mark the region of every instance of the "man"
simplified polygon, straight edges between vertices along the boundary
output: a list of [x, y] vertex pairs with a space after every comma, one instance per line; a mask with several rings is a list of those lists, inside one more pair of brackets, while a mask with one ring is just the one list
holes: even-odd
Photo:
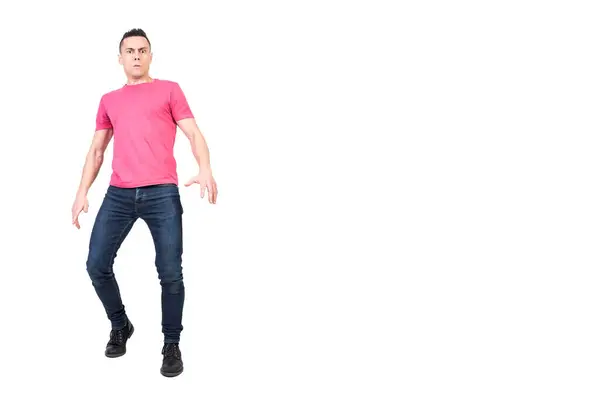
[[127, 83], [120, 88], [102, 95], [96, 117], [96, 129], [84, 166], [81, 180], [72, 209], [72, 223], [80, 229], [78, 218], [81, 211], [88, 212], [87, 194], [99, 171], [109, 142], [114, 138], [112, 172], [109, 185], [92, 229], [86, 266], [93, 286], [102, 303], [112, 327], [105, 352], [106, 357], [118, 357], [125, 354], [127, 342], [135, 330], [126, 313], [113, 271], [113, 264], [118, 250], [136, 220], [141, 219], [147, 223], [153, 239], [156, 253], [155, 262], [161, 286], [163, 347], [161, 373], [169, 377], [177, 376], [184, 370], [179, 343], [182, 326], [182, 313], [185, 294], [182, 271], [182, 205], [180, 200], [176, 167], [173, 151], [176, 131], [178, 126], [188, 139], [199, 168], [198, 174], [186, 182], [185, 186], [199, 184], [202, 199], [206, 191], [209, 203], [216, 204], [217, 188], [212, 175], [207, 144], [195, 121], [194, 116], [179, 85], [171, 81], [150, 78], [149, 72], [152, 56], [150, 42], [142, 29], [134, 29], [124, 34], [119, 45], [119, 59], [127, 78]]

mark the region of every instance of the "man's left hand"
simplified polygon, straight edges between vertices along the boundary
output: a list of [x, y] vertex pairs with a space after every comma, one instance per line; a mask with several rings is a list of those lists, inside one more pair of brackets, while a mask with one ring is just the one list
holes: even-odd
[[185, 183], [186, 187], [190, 186], [194, 184], [199, 184], [201, 189], [200, 194], [202, 199], [207, 191], [208, 193], [208, 201], [212, 204], [216, 204], [217, 194], [217, 186], [211, 171], [206, 170], [201, 172], [197, 175], [193, 177]]

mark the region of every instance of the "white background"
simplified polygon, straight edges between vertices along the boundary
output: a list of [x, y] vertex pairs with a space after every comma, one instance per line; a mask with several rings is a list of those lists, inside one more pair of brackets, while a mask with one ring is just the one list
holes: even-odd
[[[3, 399], [48, 398], [317, 399], [599, 399], [598, 249], [600, 224], [598, 178], [599, 41], [598, 14], [591, 1], [416, 2], [227, 2], [166, 2], [37, 2], [4, 3], [0, 14], [2, 45], [2, 172], [1, 345], [0, 384]], [[114, 264], [126, 307], [136, 329], [124, 358], [106, 359], [103, 354], [110, 327], [85, 271], [89, 234], [110, 177], [111, 150], [89, 196], [90, 206], [79, 232], [70, 223], [70, 210], [92, 135], [100, 95], [125, 83], [116, 57], [121, 34], [135, 27], [144, 28], [153, 44], [152, 77], [179, 81], [207, 139], [220, 194], [217, 206], [200, 199], [198, 187], [180, 188], [184, 207], [184, 270], [186, 298], [181, 346], [186, 371], [174, 380], [161, 377], [160, 287], [154, 264], [153, 243], [144, 222], [139, 220], [123, 245]], [[197, 170], [188, 143], [181, 133], [175, 147], [182, 182]]]

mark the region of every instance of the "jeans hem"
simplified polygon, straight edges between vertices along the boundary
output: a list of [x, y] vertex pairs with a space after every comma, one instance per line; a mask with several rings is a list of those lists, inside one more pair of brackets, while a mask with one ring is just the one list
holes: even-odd
[[129, 319], [128, 321], [127, 317], [123, 322], [111, 322], [112, 328], [112, 329], [116, 330], [120, 330], [123, 329], [128, 326]]

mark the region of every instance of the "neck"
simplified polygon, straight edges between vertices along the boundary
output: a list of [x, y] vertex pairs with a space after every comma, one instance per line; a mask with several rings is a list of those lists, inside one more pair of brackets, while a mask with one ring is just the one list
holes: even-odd
[[132, 77], [128, 77], [127, 82], [128, 85], [133, 85], [145, 83], [149, 83], [153, 81], [153, 79], [148, 75], [145, 76], [137, 78]]

